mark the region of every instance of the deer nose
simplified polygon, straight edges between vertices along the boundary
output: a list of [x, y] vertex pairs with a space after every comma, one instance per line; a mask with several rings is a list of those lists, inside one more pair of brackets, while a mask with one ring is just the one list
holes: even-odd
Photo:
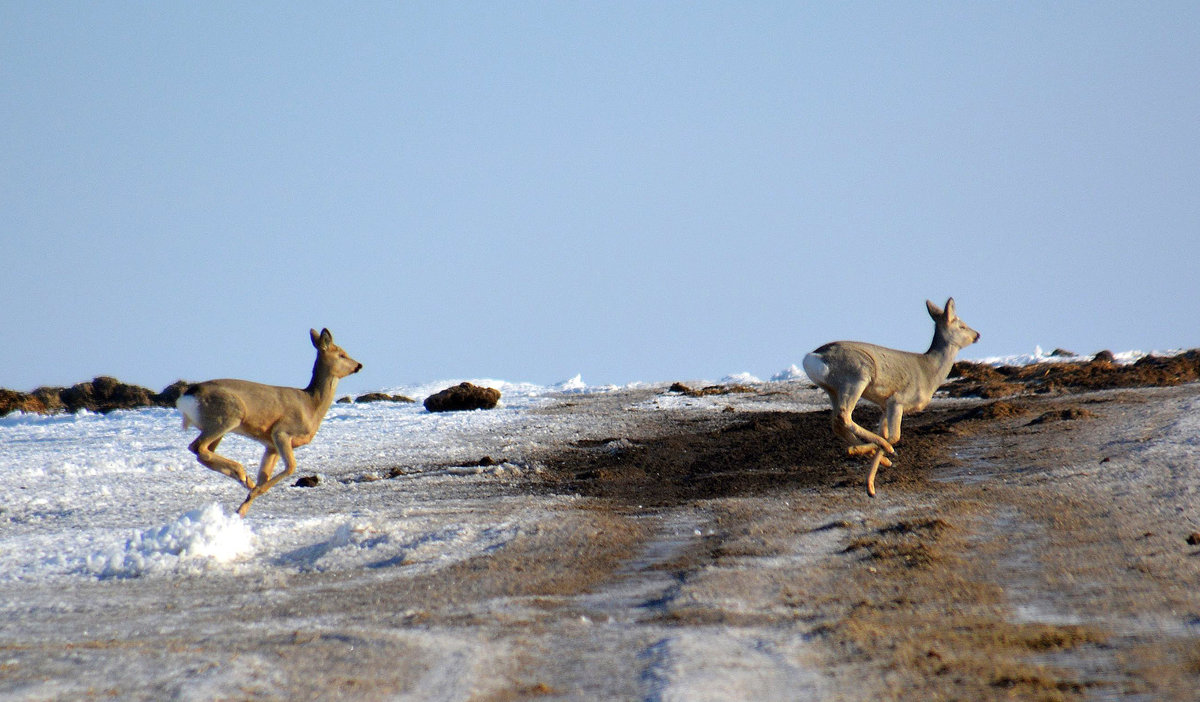
[[352, 373], [356, 373], [360, 371], [363, 367], [363, 364], [359, 363], [358, 363], [356, 368], [355, 369]]

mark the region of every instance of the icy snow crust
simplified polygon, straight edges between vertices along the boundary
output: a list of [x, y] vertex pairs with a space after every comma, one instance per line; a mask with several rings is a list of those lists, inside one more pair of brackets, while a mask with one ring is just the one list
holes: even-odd
[[[176, 410], [151, 408], [100, 415], [91, 413], [46, 416], [14, 414], [0, 419], [0, 488], [7, 497], [0, 506], [0, 582], [52, 580], [64, 577], [117, 578], [177, 575], [274, 567], [296, 570], [362, 567], [380, 563], [470, 557], [504, 542], [505, 526], [480, 523], [424, 528], [421, 518], [377, 520], [381, 505], [404, 481], [380, 481], [375, 490], [360, 489], [395, 468], [432, 479], [486, 477], [528, 469], [514, 464], [445, 470], [444, 466], [478, 461], [483, 455], [517, 455], [538, 441], [538, 430], [517, 432], [512, 427], [553, 394], [606, 391], [586, 387], [578, 377], [552, 387], [483, 380], [471, 381], [503, 392], [502, 408], [487, 412], [430, 414], [419, 403], [334, 404], [313, 443], [297, 451], [298, 476], [317, 473], [322, 483], [311, 490], [290, 490], [282, 484], [259, 501], [245, 522], [231, 513], [245, 492], [231, 480], [199, 465], [186, 447], [196, 430], [181, 431], [181, 417]], [[256, 472], [262, 446], [231, 434], [219, 450]], [[453, 383], [435, 383], [424, 386], [393, 388], [387, 391], [421, 398]], [[264, 505], [281, 499], [289, 504], [277, 512]], [[508, 441], [504, 437], [520, 433], [525, 437]]]

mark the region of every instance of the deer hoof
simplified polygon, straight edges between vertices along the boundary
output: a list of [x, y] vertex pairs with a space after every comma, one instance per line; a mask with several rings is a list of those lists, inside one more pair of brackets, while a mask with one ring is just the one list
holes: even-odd
[[247, 498], [239, 507], [236, 512], [238, 516], [244, 519], [249, 509], [250, 505], [252, 501], [251, 498]]

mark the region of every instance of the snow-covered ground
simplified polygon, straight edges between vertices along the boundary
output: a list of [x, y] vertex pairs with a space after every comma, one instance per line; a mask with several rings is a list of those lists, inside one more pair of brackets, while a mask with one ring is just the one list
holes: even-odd
[[[402, 565], [407, 574], [428, 572], [500, 549], [514, 538], [555, 520], [556, 505], [571, 496], [535, 500], [495, 497], [481, 510], [472, 486], [491, 486], [540, 467], [529, 458], [541, 448], [589, 438], [620, 436], [620, 412], [596, 416], [540, 412], [574, 394], [620, 393], [630, 399], [623, 412], [645, 413], [682, 407], [720, 412], [730, 400], [726, 397], [700, 398], [664, 393], [667, 383], [590, 388], [578, 377], [553, 386], [472, 380], [502, 390], [502, 407], [484, 412], [430, 414], [419, 400], [458, 381], [381, 389], [417, 399], [417, 403], [334, 404], [313, 443], [298, 450], [298, 475], [320, 475], [318, 486], [302, 490], [282, 484], [256, 501], [245, 521], [231, 514], [245, 492], [231, 480], [199, 465], [186, 448], [196, 430], [183, 431], [178, 411], [160, 408], [53, 416], [11, 414], [0, 422], [0, 603], [1, 643], [45, 634], [34, 622], [43, 610], [87, 610], [87, 604], [54, 594], [87, 583], [104, 585], [105, 595], [120, 599], [123, 584], [142, 583], [161, 590], [183, 580], [252, 576], [266, 582], [314, 573], [369, 574]], [[220, 451], [254, 469], [262, 452], [259, 444], [231, 435]], [[818, 391], [805, 389], [792, 401], [796, 410], [824, 408], [825, 399]], [[107, 625], [115, 639], [123, 622], [81, 622], [78, 635], [101, 636]], [[794, 366], [772, 377], [791, 388], [809, 388]], [[26, 691], [34, 698], [69, 698], [78, 688]], [[1032, 355], [985, 360], [990, 363], [1051, 360], [1039, 349]], [[727, 376], [722, 383], [758, 384], [758, 379], [743, 373]], [[756, 398], [740, 397], [738, 410], [756, 410]], [[1145, 353], [1117, 354], [1121, 362], [1133, 362]], [[146, 612], [142, 625], [153, 625], [155, 612]], [[784, 409], [777, 398], [762, 408]], [[485, 455], [495, 464], [478, 465]], [[101, 656], [84, 664], [100, 665]]]
[[[503, 391], [503, 407], [489, 412], [430, 414], [418, 403], [334, 404], [314, 442], [298, 451], [299, 475], [319, 474], [323, 481], [310, 491], [274, 490], [261, 500], [245, 522], [230, 513], [244, 491], [232, 481], [199, 465], [186, 447], [196, 430], [183, 431], [177, 410], [154, 408], [99, 414], [28, 415], [16, 413], [0, 419], [0, 488], [6, 496], [0, 507], [0, 582], [53, 580], [59, 578], [165, 577], [217, 568], [232, 570], [259, 567], [318, 539], [321, 551], [296, 555], [292, 567], [352, 567], [366, 560], [387, 558], [388, 544], [408, 552], [416, 546], [402, 536], [412, 525], [390, 526], [393, 537], [372, 531], [371, 518], [386, 490], [362, 488], [395, 467], [420, 475], [424, 467], [476, 462], [484, 455], [522, 455], [541, 435], [523, 419], [552, 394], [586, 391], [578, 378], [554, 387], [475, 380]], [[462, 547], [461, 557], [488, 546], [503, 534], [475, 532], [465, 524], [455, 533], [423, 534], [416, 538], [426, 546]], [[231, 434], [220, 450], [254, 470], [262, 450], [257, 443]], [[437, 383], [426, 386], [391, 388], [387, 391], [422, 398], [452, 383]], [[509, 464], [482, 468], [462, 468], [461, 474], [525, 470], [525, 466]], [[309, 492], [276, 513], [271, 504], [292, 492]], [[344, 509], [330, 510], [330, 501], [345, 498]]]
[[[200, 466], [185, 448], [195, 431], [183, 432], [176, 410], [153, 408], [107, 414], [11, 415], [0, 419], [0, 489], [6, 497], [0, 507], [0, 582], [49, 580], [67, 577], [100, 578], [158, 576], [216, 568], [258, 568], [319, 538], [321, 556], [309, 551], [288, 567], [356, 567], [367, 561], [389, 557], [389, 550], [411, 552], [410, 525], [392, 525], [386, 535], [367, 525], [381, 500], [396, 503], [382, 488], [362, 488], [395, 468], [432, 478], [535, 470], [520, 459], [540, 443], [569, 438], [583, 428], [531, 421], [528, 412], [563, 394], [611, 392], [618, 387], [589, 387], [577, 376], [554, 386], [475, 379], [471, 382], [502, 390], [502, 407], [489, 412], [430, 414], [419, 401], [455, 381], [387, 388], [382, 391], [416, 398], [417, 403], [334, 404], [314, 442], [298, 451], [299, 473], [321, 475], [318, 500], [304, 492], [278, 488], [256, 503], [246, 523], [229, 513], [243, 494], [232, 481]], [[461, 558], [495, 545], [502, 533], [463, 525], [456, 533], [423, 534], [415, 538], [427, 550], [437, 547]], [[253, 470], [261, 454], [259, 444], [231, 435], [221, 450]], [[706, 399], [653, 394], [639, 408], [649, 411], [670, 406], [720, 404]], [[981, 361], [1013, 364], [1065, 359], [1038, 350], [1033, 353]], [[803, 372], [793, 366], [771, 377], [773, 381], [804, 380]], [[739, 372], [719, 382], [753, 384], [761, 380]], [[470, 467], [483, 456], [509, 460], [496, 466]], [[1119, 362], [1132, 362], [1147, 354], [1131, 351], [1117, 355]], [[444, 466], [457, 464], [465, 467], [447, 472]], [[341, 509], [330, 509], [331, 500], [341, 502]], [[657, 387], [640, 383], [625, 387]]]

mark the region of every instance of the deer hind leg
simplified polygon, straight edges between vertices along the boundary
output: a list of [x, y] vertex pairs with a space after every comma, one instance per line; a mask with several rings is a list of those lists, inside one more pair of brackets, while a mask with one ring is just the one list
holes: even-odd
[[861, 455], [880, 448], [890, 454], [894, 454], [895, 450], [885, 438], [862, 427], [853, 421], [852, 412], [869, 381], [864, 379], [849, 385], [845, 386], [836, 393], [830, 393], [833, 410], [832, 424], [834, 433], [852, 445], [848, 450], [849, 456]]
[[[272, 437], [272, 444], [264, 455], [260, 472], [258, 485], [251, 489], [245, 500], [236, 512], [244, 518], [253, 501], [276, 485], [281, 481], [294, 473], [296, 466], [296, 462], [291, 443], [291, 437], [281, 433], [275, 433]], [[274, 478], [270, 477], [270, 472], [281, 454], [285, 463], [285, 470]]]
[[189, 445], [189, 450], [193, 452], [201, 464], [238, 481], [249, 489], [253, 489], [255, 485], [254, 481], [248, 478], [242, 464], [215, 453], [215, 449], [227, 433], [233, 427], [222, 427], [217, 429], [205, 430]]

